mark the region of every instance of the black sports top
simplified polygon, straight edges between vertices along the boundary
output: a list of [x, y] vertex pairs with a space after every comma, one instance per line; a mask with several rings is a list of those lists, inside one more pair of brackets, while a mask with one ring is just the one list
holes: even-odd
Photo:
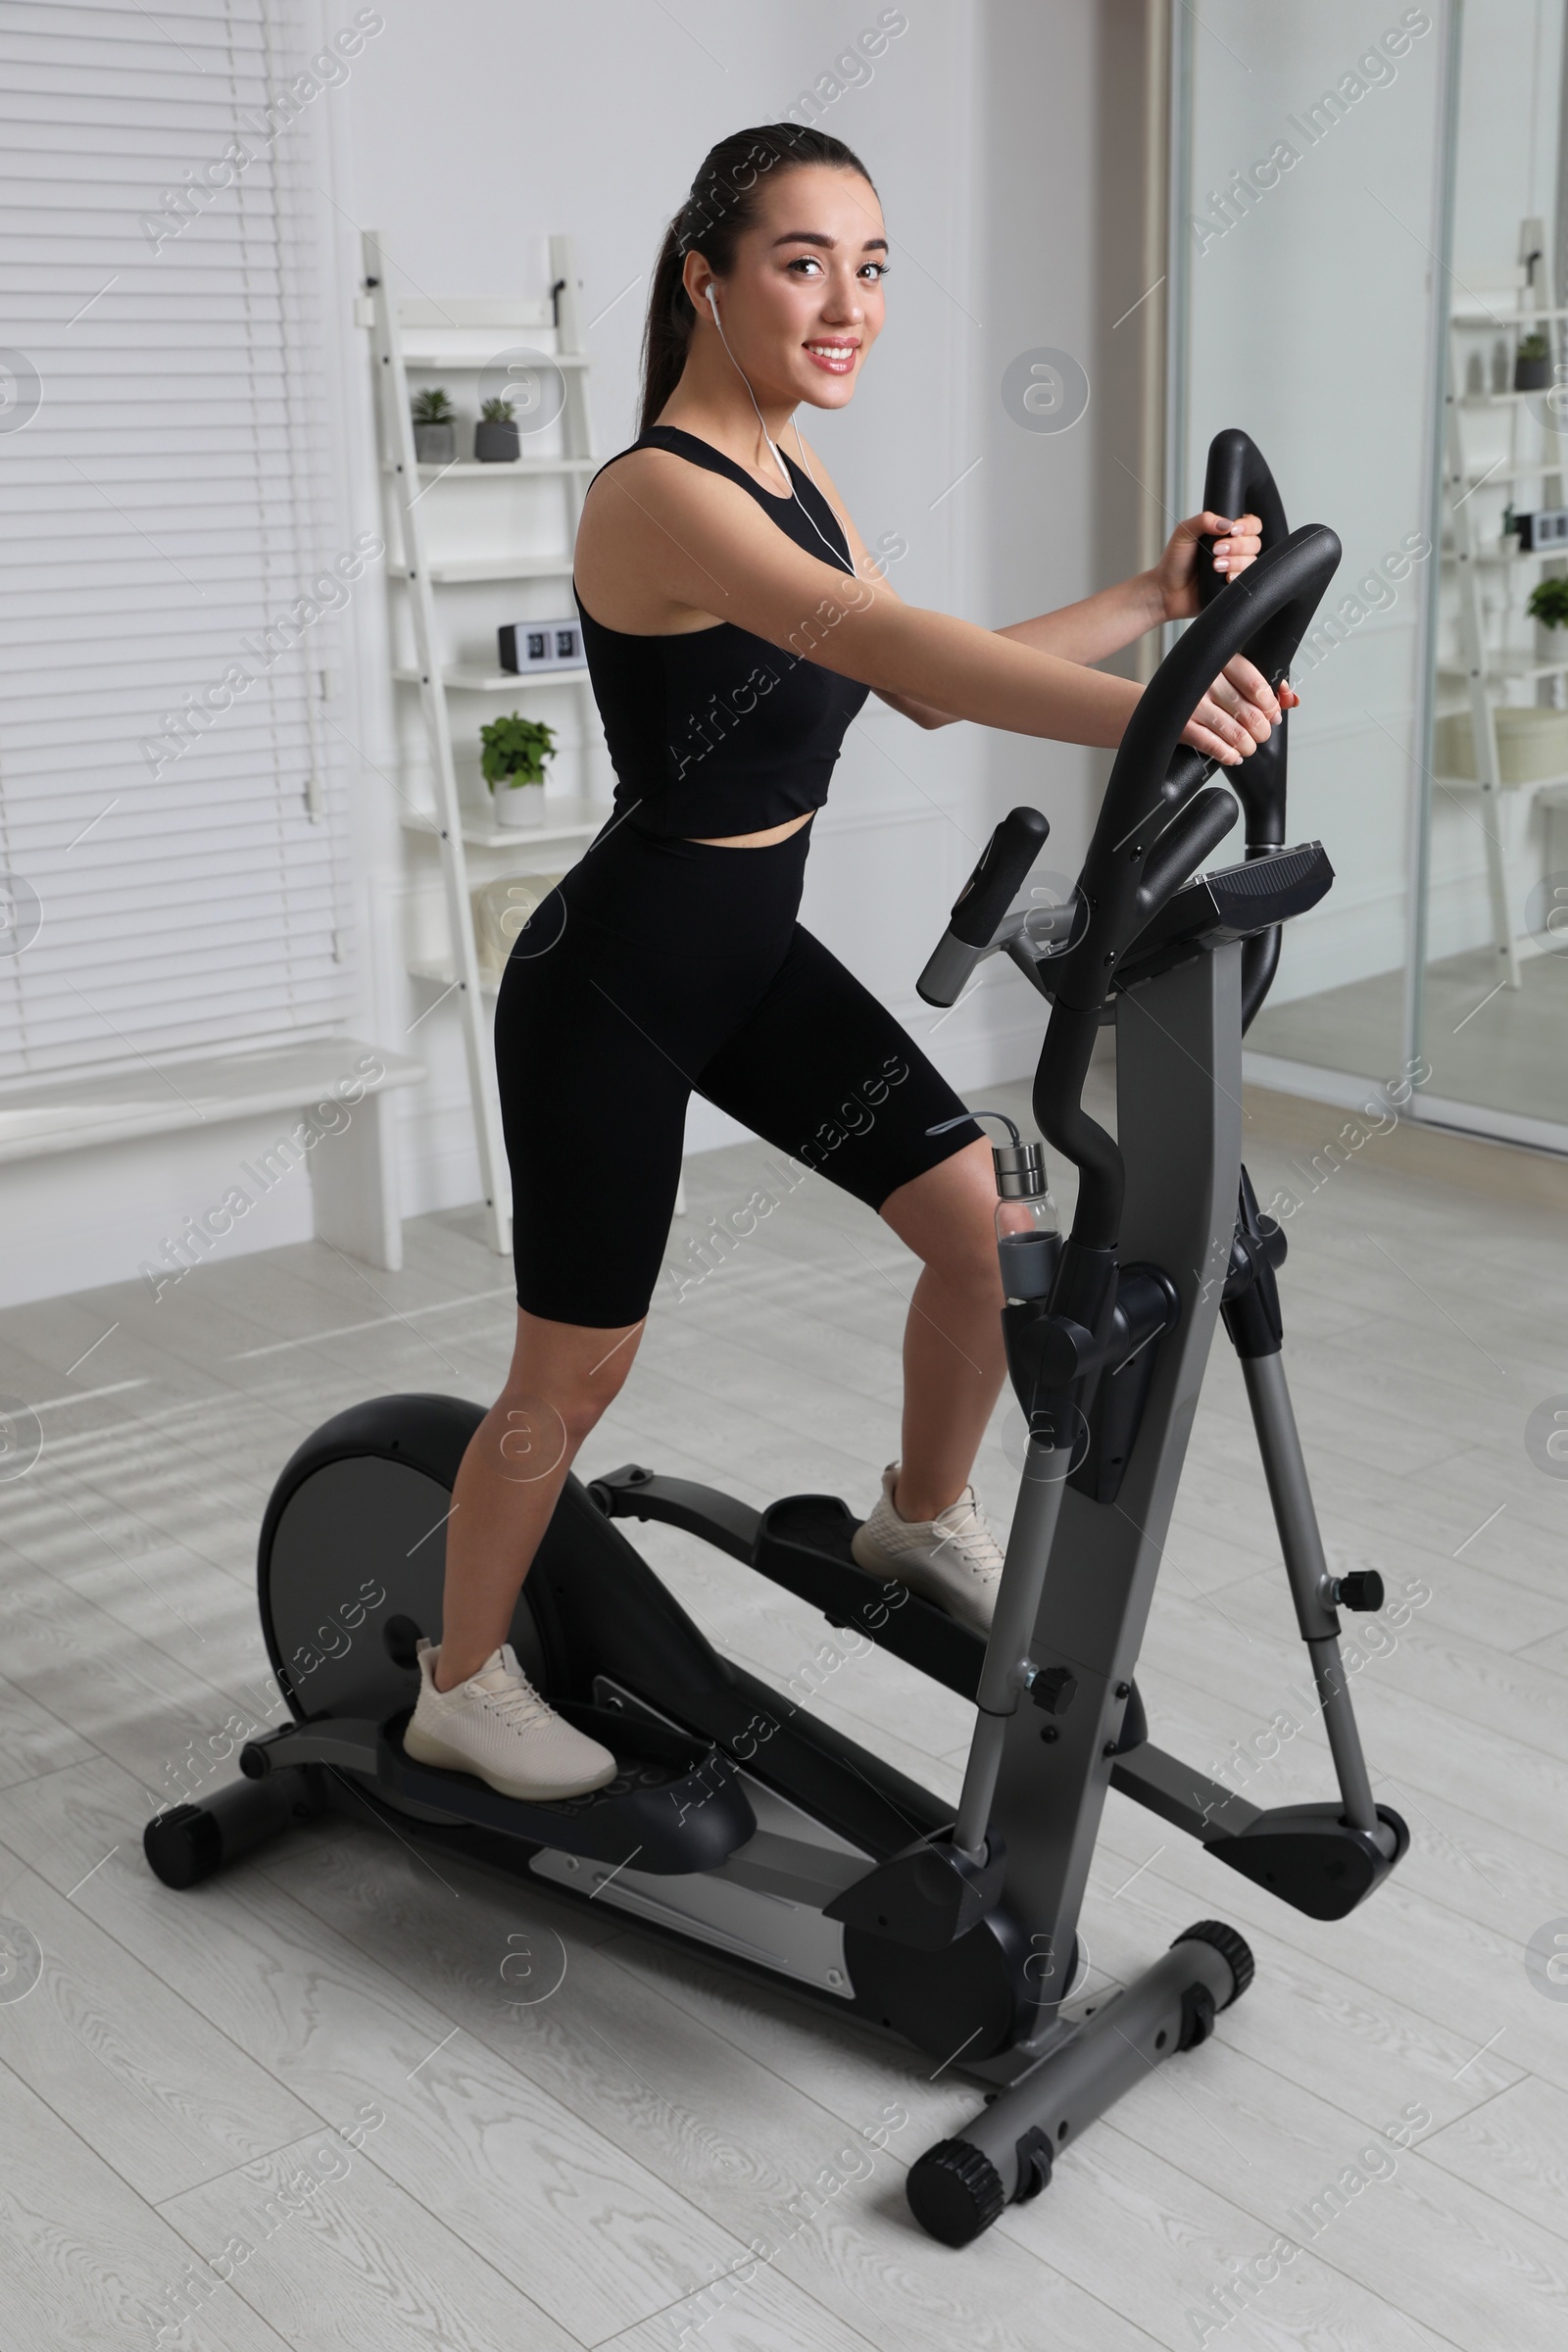
[[[632, 634], [602, 626], [577, 597], [586, 660], [616, 776], [614, 810], [639, 830], [662, 836], [711, 837], [764, 830], [814, 809], [823, 804], [845, 732], [866, 699], [868, 689], [726, 621], [683, 634]], [[663, 449], [746, 488], [796, 544], [826, 561], [830, 550], [852, 571], [849, 549], [833, 511], [808, 475], [786, 457], [797, 497], [770, 494], [741, 466], [709, 443], [678, 428], [655, 425], [631, 447]]]

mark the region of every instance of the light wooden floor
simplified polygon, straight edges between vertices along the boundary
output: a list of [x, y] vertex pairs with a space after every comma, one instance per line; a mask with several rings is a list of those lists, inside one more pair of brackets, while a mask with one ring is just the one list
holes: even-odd
[[[1377, 1789], [1411, 1822], [1413, 1850], [1375, 1901], [1338, 1927], [1302, 1920], [1113, 1795], [1084, 1923], [1094, 1970], [1115, 1979], [1210, 1911], [1240, 1925], [1257, 1952], [1258, 1980], [1207, 2048], [1163, 2070], [1060, 2160], [1053, 2188], [961, 2254], [918, 2234], [901, 2198], [906, 2164], [973, 2106], [961, 2082], [637, 1935], [422, 1858], [380, 1826], [322, 1823], [189, 1896], [165, 1891], [144, 1869], [138, 1832], [183, 1751], [262, 1705], [252, 1548], [270, 1479], [311, 1426], [364, 1394], [416, 1387], [491, 1396], [509, 1353], [510, 1285], [467, 1212], [416, 1222], [401, 1276], [369, 1275], [321, 1245], [203, 1267], [158, 1304], [129, 1285], [0, 1314], [0, 1387], [37, 1406], [45, 1437], [36, 1465], [0, 1489], [0, 2342], [11, 2352], [179, 2346], [646, 2352], [1119, 2352], [1203, 2343], [1325, 2352], [1558, 2352], [1568, 2338], [1568, 2008], [1535, 1988], [1524, 1946], [1568, 1908], [1568, 1487], [1534, 1468], [1522, 1442], [1530, 1409], [1568, 1385], [1568, 1191], [1554, 1166], [1403, 1132], [1367, 1144], [1291, 1220], [1289, 1361], [1332, 1556], [1429, 1593], [1354, 1681]], [[870, 1218], [810, 1178], [710, 1281], [655, 1315], [632, 1385], [585, 1466], [639, 1458], [765, 1496], [827, 1486], [866, 1510], [894, 1442], [906, 1259]], [[1141, 1676], [1157, 1739], [1209, 1769], [1300, 1697], [1301, 1664], [1234, 1362], [1214, 1357]], [[751, 1666], [786, 1679], [823, 1641], [821, 1622], [730, 1563], [657, 1528], [646, 1546], [686, 1603]], [[876, 1656], [835, 1675], [823, 1711], [949, 1792], [966, 1738], [965, 1707]], [[1247, 1151], [1264, 1197], [1336, 1133], [1339, 1114], [1252, 1094]], [[760, 1153], [745, 1146], [692, 1163], [690, 1228], [751, 1194]], [[1260, 1802], [1331, 1792], [1325, 1754], [1307, 1731], [1251, 1784]], [[1360, 2150], [1413, 2109], [1432, 2118], [1417, 2145], [1356, 2189]], [[1303, 2249], [1250, 2297], [1216, 2298], [1283, 2233]], [[980, 1481], [1002, 1519], [1011, 1480], [998, 1419]], [[879, 2154], [851, 2157], [892, 2102], [909, 2118]], [[1347, 2203], [1317, 2234], [1298, 2217], [1336, 2180]], [[722, 2270], [737, 2274], [719, 2315], [699, 2293]], [[798, 2229], [786, 2209], [813, 2181], [823, 2202]]]

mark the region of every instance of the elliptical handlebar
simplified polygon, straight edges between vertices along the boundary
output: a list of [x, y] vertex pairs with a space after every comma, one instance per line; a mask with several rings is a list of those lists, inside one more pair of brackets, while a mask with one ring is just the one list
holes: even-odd
[[[1305, 525], [1262, 556], [1191, 624], [1152, 678], [1132, 714], [1117, 753], [1082, 873], [1079, 890], [1090, 910], [1082, 938], [1056, 964], [1057, 1003], [1078, 1010], [1098, 1010], [1109, 992], [1115, 965], [1153, 911], [1137, 903], [1143, 865], [1171, 818], [1189, 802], [1214, 765], [1179, 742], [1193, 712], [1226, 663], [1276, 621], [1275, 643], [1293, 653], [1341, 559], [1341, 540], [1327, 525]], [[1242, 770], [1224, 770], [1227, 781]]]
[[[1264, 550], [1248, 569], [1225, 582], [1206, 560], [1197, 569], [1201, 611], [1161, 663], [1134, 710], [1115, 760], [1068, 918], [1072, 937], [1052, 949], [1052, 1016], [1036, 1075], [1033, 1109], [1041, 1132], [1081, 1173], [1073, 1239], [1080, 1252], [1114, 1252], [1119, 1227], [1125, 1175], [1115, 1144], [1082, 1109], [1081, 1095], [1101, 1015], [1127, 952], [1234, 821], [1227, 794], [1200, 791], [1216, 764], [1179, 739], [1212, 681], [1233, 658], [1244, 653], [1277, 690], [1343, 554], [1338, 535], [1325, 524], [1286, 532], [1282, 500], [1267, 465], [1247, 433], [1232, 427], [1211, 442], [1204, 504], [1214, 512], [1258, 514]], [[932, 1005], [951, 1006], [984, 956], [1004, 946], [1031, 970], [1040, 956], [1031, 933], [1027, 962], [1013, 935], [1028, 924], [1006, 912], [1047, 833], [1040, 812], [1020, 808], [1003, 821], [954, 907], [951, 924], [918, 979], [918, 994]], [[1284, 842], [1286, 732], [1283, 718], [1266, 743], [1223, 776], [1244, 811], [1249, 858], [1278, 849]], [[1277, 926], [1245, 941], [1244, 1029], [1267, 991], [1279, 951]]]
[[1082, 1110], [1081, 1096], [1100, 1017], [1120, 959], [1157, 910], [1145, 887], [1146, 872], [1166, 897], [1186, 879], [1167, 835], [1165, 856], [1157, 855], [1171, 818], [1192, 803], [1211, 765], [1178, 741], [1194, 710], [1225, 663], [1268, 630], [1282, 674], [1342, 557], [1339, 536], [1325, 525], [1306, 525], [1264, 554], [1197, 618], [1166, 657], [1133, 712], [1114, 763], [1078, 887], [1087, 917], [1077, 942], [1054, 961], [1055, 1003], [1037, 1072], [1033, 1107], [1040, 1130], [1081, 1172], [1073, 1240], [1088, 1251], [1115, 1250], [1125, 1182], [1120, 1154], [1111, 1139]]
[[[1205, 509], [1233, 518], [1251, 512], [1259, 517], [1263, 553], [1283, 541], [1289, 532], [1283, 503], [1269, 466], [1249, 435], [1238, 428], [1227, 428], [1214, 437], [1209, 448], [1203, 496]], [[1232, 779], [1246, 817], [1247, 857], [1260, 856], [1283, 846], [1286, 838], [1288, 721], [1284, 714], [1270, 738]], [[1281, 937], [1277, 926], [1247, 941], [1243, 958], [1243, 1024], [1245, 1032], [1266, 998], [1278, 964]], [[1266, 625], [1242, 649], [1277, 689], [1295, 653], [1296, 641], [1282, 618]], [[1196, 576], [1200, 606], [1206, 609], [1223, 591], [1227, 579], [1212, 568], [1212, 537], [1204, 537]]]
[[[1226, 428], [1212, 438], [1208, 453], [1203, 495], [1204, 509], [1234, 519], [1246, 513], [1256, 514], [1261, 525], [1261, 552], [1265, 553], [1283, 541], [1290, 531], [1281, 496], [1269, 466], [1248, 433], [1240, 428]], [[1200, 607], [1206, 608], [1228, 583], [1226, 575], [1216, 572], [1212, 565], [1213, 536], [1204, 534], [1198, 543], [1204, 559], [1196, 568]]]
[[990, 950], [999, 927], [1050, 832], [1049, 822], [1043, 812], [1027, 804], [1014, 808], [994, 830], [990, 841], [952, 907], [949, 926], [916, 982], [917, 993], [926, 1003], [945, 1007], [954, 1005], [976, 966]]

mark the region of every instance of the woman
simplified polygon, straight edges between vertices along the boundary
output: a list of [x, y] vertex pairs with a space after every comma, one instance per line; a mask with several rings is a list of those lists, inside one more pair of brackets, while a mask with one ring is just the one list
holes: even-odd
[[[578, 1447], [627, 1379], [664, 1249], [678, 1184], [687, 1100], [692, 1089], [869, 1204], [922, 1260], [905, 1336], [902, 1450], [854, 1547], [857, 1560], [986, 1629], [1003, 1559], [968, 1479], [1004, 1376], [990, 1151], [952, 1089], [895, 1020], [795, 919], [808, 841], [846, 729], [870, 691], [923, 728], [965, 720], [1105, 748], [1118, 743], [1141, 689], [1090, 666], [1160, 621], [1194, 612], [1197, 537], [1217, 533], [1216, 567], [1238, 569], [1258, 553], [1257, 519], [1200, 514], [1180, 525], [1152, 572], [1001, 632], [906, 605], [878, 573], [822, 462], [799, 434], [797, 407], [845, 407], [883, 321], [887, 246], [877, 196], [858, 158], [834, 138], [786, 124], [739, 133], [714, 147], [666, 235], [650, 295], [641, 437], [590, 485], [576, 544], [574, 580], [590, 670], [618, 781], [612, 821], [518, 937], [497, 1003], [496, 1051], [514, 1202], [518, 1333], [506, 1389], [472, 1440], [454, 1490], [441, 1645], [420, 1644], [421, 1690], [405, 1744], [421, 1761], [467, 1770], [519, 1798], [562, 1798], [605, 1785], [615, 1772], [610, 1751], [566, 1725], [525, 1682], [507, 1640], [518, 1591]], [[1183, 740], [1232, 765], [1266, 739], [1281, 708], [1257, 670], [1238, 661], [1199, 707]], [[871, 1089], [878, 1115], [854, 1138], [828, 1123], [849, 1095]]]

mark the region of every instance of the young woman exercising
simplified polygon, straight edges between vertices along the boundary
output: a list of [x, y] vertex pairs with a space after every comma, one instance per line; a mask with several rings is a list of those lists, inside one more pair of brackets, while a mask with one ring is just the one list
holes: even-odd
[[[875, 1209], [922, 1262], [905, 1333], [902, 1450], [854, 1547], [857, 1560], [987, 1629], [1003, 1556], [968, 1480], [1004, 1376], [991, 1153], [955, 1093], [901, 1026], [796, 919], [809, 836], [847, 728], [870, 692], [927, 729], [959, 720], [1104, 748], [1118, 743], [1141, 689], [1090, 666], [1163, 620], [1195, 613], [1197, 538], [1217, 533], [1216, 565], [1237, 571], [1259, 552], [1257, 518], [1199, 514], [1180, 524], [1154, 568], [1066, 609], [995, 631], [904, 603], [880, 575], [824, 466], [793, 421], [799, 405], [843, 409], [883, 322], [888, 245], [865, 167], [838, 140], [785, 123], [739, 133], [713, 148], [664, 239], [649, 299], [641, 434], [590, 485], [576, 544], [574, 580], [592, 681], [618, 780], [612, 818], [518, 936], [498, 999], [495, 1045], [514, 1203], [518, 1328], [508, 1384], [464, 1457], [449, 1526], [442, 1642], [420, 1647], [421, 1690], [405, 1744], [421, 1761], [467, 1770], [519, 1798], [566, 1797], [607, 1784], [614, 1759], [557, 1716], [521, 1674], [507, 1639], [518, 1592], [579, 1446], [623, 1386], [635, 1354], [674, 1211], [688, 1098], [694, 1090]], [[1281, 706], [1258, 671], [1239, 660], [1200, 705], [1183, 740], [1232, 765], [1267, 738]], [[882, 1096], [873, 1124], [821, 1153], [817, 1133], [867, 1083]], [[596, 1138], [608, 1128], [636, 1137], [636, 1179]]]

